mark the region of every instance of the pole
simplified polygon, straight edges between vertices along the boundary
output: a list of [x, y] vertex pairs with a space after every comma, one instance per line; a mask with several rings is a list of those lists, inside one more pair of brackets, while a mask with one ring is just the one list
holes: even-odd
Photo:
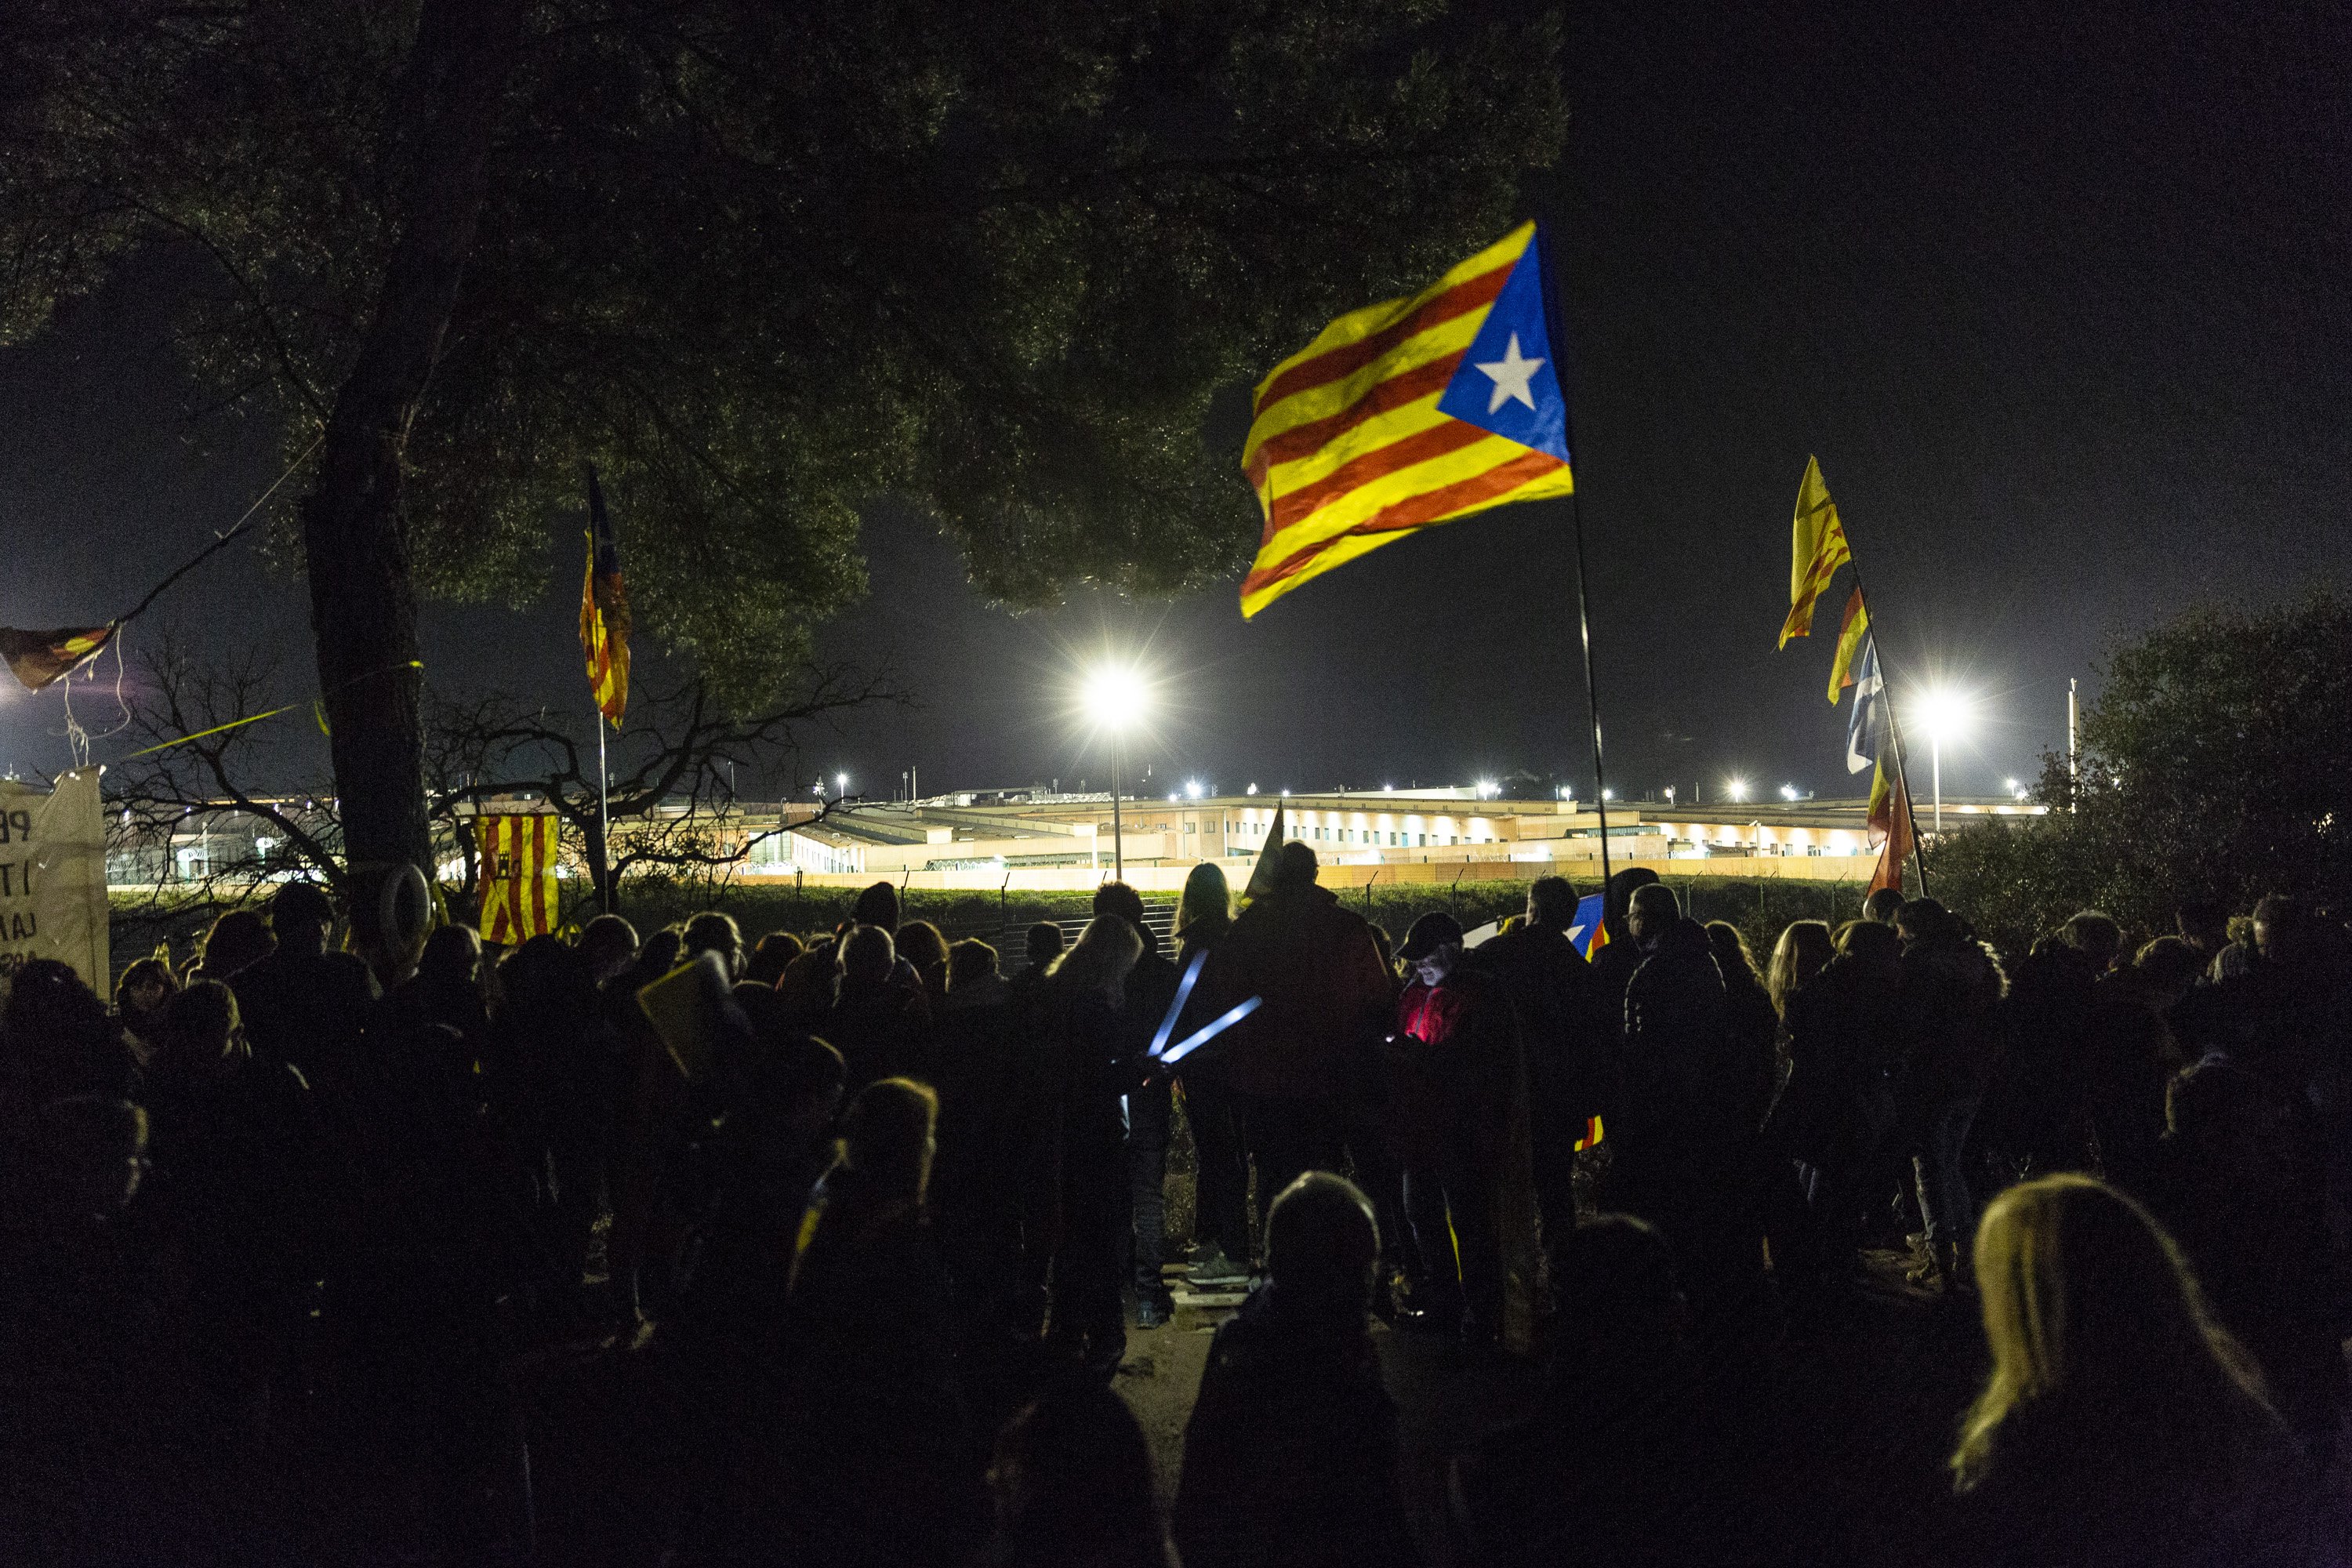
[[1123, 829], [1120, 807], [1121, 775], [1123, 769], [1123, 736], [1115, 732], [1113, 738], [1112, 758], [1113, 762], [1112, 800], [1114, 821], [1114, 879], [1123, 881]]
[[594, 720], [599, 742], [599, 837], [603, 850], [604, 872], [603, 886], [599, 889], [601, 913], [615, 912], [612, 872], [612, 848], [609, 838], [608, 770], [606, 763], [607, 726], [604, 713], [599, 710]]
[[1934, 810], [1933, 817], [1935, 831], [1940, 835], [1940, 734], [1931, 736], [1931, 762]]
[[2070, 677], [2067, 707], [2067, 752], [2070, 785], [2078, 784], [2077, 679]]
[[[1612, 876], [1601, 725], [1599, 711], [1591, 634], [1585, 542], [1580, 516], [1581, 484], [1573, 483], [1568, 499], [1574, 539], [1579, 616], [1595, 775], [1595, 801], [1601, 840], [1604, 921], [1607, 909], [1607, 889]], [[1542, 279], [1546, 316], [1552, 353], [1557, 357], [1565, 340], [1566, 321], [1559, 303], [1555, 263], [1548, 247], [1542, 248]], [[1568, 395], [1569, 379], [1562, 365], [1554, 364], [1564, 399]], [[1572, 426], [1570, 432], [1572, 460], [1580, 461], [1580, 450], [1573, 445]], [[1540, 227], [1535, 243], [1542, 247], [1546, 235]]]
[[[1898, 779], [1907, 806], [1912, 798], [1907, 782], [1907, 756], [1894, 696], [1895, 684], [1883, 649], [1878, 649], [1878, 659], [1882, 686], [1882, 699], [1886, 703], [1891, 745], [1897, 763]], [[1914, 831], [1913, 853], [1918, 867], [1922, 897], [1928, 897], [1928, 873], [1924, 844]], [[1867, 595], [1857, 559], [1852, 554], [1851, 530], [1847, 528], [1849, 561], [1854, 574], [1855, 594], [1861, 598], [1867, 616]], [[1877, 627], [1874, 617], [1868, 638], [1874, 648]], [[1931, 744], [1938, 748], [1937, 769], [1939, 778], [1939, 742], [1931, 739]], [[1938, 816], [1937, 826], [1939, 832], [1939, 784], [1937, 787]]]

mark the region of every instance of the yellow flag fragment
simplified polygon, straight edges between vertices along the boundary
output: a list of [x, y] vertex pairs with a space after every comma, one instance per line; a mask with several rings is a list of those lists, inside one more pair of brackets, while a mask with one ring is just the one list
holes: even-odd
[[1791, 605], [1779, 640], [1781, 647], [1793, 637], [1809, 636], [1817, 599], [1827, 589], [1838, 568], [1851, 560], [1843, 530], [1815, 459], [1810, 456], [1795, 510], [1792, 538]]

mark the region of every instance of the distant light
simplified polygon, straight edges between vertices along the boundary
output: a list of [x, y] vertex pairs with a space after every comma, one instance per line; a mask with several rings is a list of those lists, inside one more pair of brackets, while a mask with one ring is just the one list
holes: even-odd
[[1289, 789], [1286, 788], [1281, 791], [1281, 795], [1286, 798], [1289, 797], [1292, 793]]
[[1665, 800], [1669, 805], [1673, 804], [1675, 798], [1675, 785], [1665, 785], [1663, 792]]
[[837, 793], [845, 794], [847, 786], [847, 773], [839, 772], [836, 775], [835, 781]]
[[1931, 742], [1940, 743], [1964, 738], [1973, 722], [1978, 704], [1975, 697], [1950, 688], [1937, 687], [1926, 689], [1915, 696], [1910, 705], [1910, 714]]
[[1748, 781], [1743, 777], [1736, 777], [1727, 781], [1725, 788], [1729, 800], [1734, 803], [1740, 803], [1748, 800], [1750, 786]]
[[1384, 784], [1382, 787], [1383, 793], [1394, 793], [1395, 786], [1391, 784]]
[[1168, 801], [1171, 803], [1179, 802], [1181, 797], [1178, 792], [1171, 792], [1167, 797]]
[[1203, 791], [1202, 786], [1198, 780], [1187, 781], [1183, 792], [1191, 798], [1196, 800], [1202, 798]]
[[1245, 793], [1253, 797], [1258, 794], [1258, 785], [1253, 781], [1247, 786]]
[[1780, 789], [1780, 795], [1786, 801], [1794, 802], [1800, 799], [1800, 792], [1793, 784], [1784, 784]]
[[1490, 780], [1481, 780], [1476, 786], [1478, 795], [1482, 798], [1490, 797], [1499, 793], [1499, 785]]
[[1605, 802], [1612, 801], [1617, 798], [1616, 792], [1612, 789], [1604, 788], [1601, 792], [1601, 799]]

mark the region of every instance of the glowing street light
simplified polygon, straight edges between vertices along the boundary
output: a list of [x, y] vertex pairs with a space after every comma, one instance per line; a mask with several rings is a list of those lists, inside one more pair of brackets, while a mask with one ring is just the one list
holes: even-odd
[[1743, 803], [1748, 798], [1749, 784], [1745, 777], [1734, 777], [1727, 780], [1725, 786], [1727, 798], [1733, 803]]
[[837, 795], [845, 795], [847, 791], [847, 776], [845, 773], [836, 773], [835, 780]]
[[1793, 784], [1784, 784], [1780, 789], [1779, 793], [1783, 801], [1794, 802], [1800, 799], [1800, 792]]
[[1083, 705], [1098, 728], [1109, 731], [1112, 742], [1112, 797], [1114, 822], [1114, 876], [1123, 880], [1123, 824], [1120, 801], [1123, 768], [1123, 745], [1127, 731], [1145, 717], [1150, 706], [1150, 691], [1140, 673], [1130, 664], [1113, 663], [1097, 667], [1084, 679], [1080, 693]]
[[1911, 716], [1930, 740], [1935, 830], [1940, 833], [1940, 752], [1946, 739], [1959, 740], [1967, 734], [1974, 717], [1975, 699], [1948, 688], [1929, 688], [1916, 697], [1910, 706]]
[[1184, 792], [1188, 798], [1196, 801], [1202, 798], [1203, 787], [1198, 780], [1189, 780], [1184, 786]]
[[1613, 802], [1617, 797], [1616, 793], [1613, 789], [1604, 788], [1601, 792], [1601, 798], [1603, 802]]

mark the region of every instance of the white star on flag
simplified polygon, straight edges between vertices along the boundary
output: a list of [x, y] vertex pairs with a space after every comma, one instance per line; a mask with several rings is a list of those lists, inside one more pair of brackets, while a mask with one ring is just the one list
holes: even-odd
[[1517, 400], [1534, 411], [1536, 404], [1530, 389], [1531, 376], [1547, 362], [1541, 358], [1523, 358], [1517, 334], [1514, 331], [1509, 338], [1505, 359], [1496, 362], [1478, 362], [1475, 366], [1494, 382], [1488, 407], [1490, 415], [1499, 410], [1506, 401]]

